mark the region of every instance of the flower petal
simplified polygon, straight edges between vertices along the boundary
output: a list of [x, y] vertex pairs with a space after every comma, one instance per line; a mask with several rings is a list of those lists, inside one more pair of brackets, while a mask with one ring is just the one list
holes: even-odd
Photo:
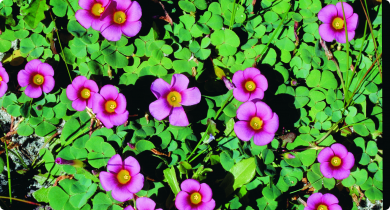
[[334, 18], [337, 17], [337, 10], [336, 6], [332, 4], [328, 4], [328, 5], [324, 7], [319, 11], [318, 15], [318, 19], [323, 22], [326, 23], [331, 24]]
[[7, 83], [3, 82], [0, 82], [0, 98], [5, 94], [8, 88], [8, 87]]
[[70, 84], [67, 86], [66, 93], [66, 94], [69, 100], [73, 101], [77, 99], [79, 96], [78, 92], [75, 90], [72, 84]]
[[97, 93], [91, 92], [91, 95], [89, 99], [87, 99], [87, 107], [92, 109], [93, 107], [93, 106], [94, 100], [93, 102], [94, 96], [95, 94], [99, 94]]
[[123, 209], [125, 210], [134, 210], [133, 206], [129, 205], [128, 206]]
[[248, 79], [252, 80], [258, 75], [260, 74], [260, 70], [256, 68], [252, 67], [248, 68], [246, 68], [243, 73], [243, 75], [245, 79], [246, 80], [250, 80]]
[[266, 121], [272, 118], [274, 113], [273, 113], [271, 108], [264, 102], [260, 101], [258, 101], [255, 103], [256, 107], [256, 115], [264, 121]]
[[327, 193], [323, 195], [322, 198], [322, 203], [327, 204], [325, 205], [330, 206], [334, 204], [338, 204], [339, 202], [337, 198], [337, 197], [330, 193]]
[[264, 90], [263, 90], [260, 88], [255, 88], [255, 90], [254, 91], [250, 93], [250, 96], [248, 100], [251, 101], [254, 99], [260, 99], [260, 100], [264, 98]]
[[236, 88], [237, 87], [242, 87], [242, 84], [245, 80], [244, 75], [244, 71], [238, 71], [236, 72], [235, 72], [233, 76], [232, 81]]
[[318, 162], [322, 163], [326, 162], [330, 162], [333, 157], [335, 156], [333, 150], [329, 147], [325, 147], [327, 148], [322, 149], [318, 155], [317, 159], [318, 161]]
[[128, 9], [132, 2], [133, 1], [125, 0], [127, 1], [116, 0], [117, 6], [116, 4], [116, 9], [120, 11], [124, 11]]
[[132, 22], [137, 21], [141, 18], [142, 14], [142, 9], [138, 2], [136, 1], [132, 1], [132, 3], [130, 7], [126, 12], [126, 19]]
[[335, 39], [336, 35], [336, 33], [332, 27], [331, 24], [324, 23], [319, 26], [319, 33], [322, 39], [327, 42], [331, 42]]
[[95, 19], [93, 19], [91, 23], [91, 27], [95, 30], [100, 31], [102, 27], [105, 22], [100, 20], [100, 18], [98, 17], [95, 18], [96, 17], [92, 17]]
[[190, 194], [194, 192], [199, 192], [199, 191], [201, 187], [200, 183], [198, 183], [200, 182], [194, 179], [188, 179], [184, 181], [183, 181], [180, 186], [182, 191], [184, 191]]
[[144, 184], [144, 176], [140, 173], [139, 173], [134, 176], [131, 177], [130, 181], [126, 186], [129, 191], [133, 193], [137, 193], [143, 188]]
[[188, 126], [189, 124], [189, 122], [186, 114], [183, 107], [173, 107], [172, 111], [169, 117], [169, 121], [171, 125], [178, 126]]
[[339, 143], [336, 143], [331, 145], [331, 149], [332, 149], [335, 155], [342, 159], [348, 154], [348, 151], [345, 146]]
[[[345, 15], [346, 20], [347, 19], [352, 16], [353, 12], [353, 10], [352, 6], [347, 3], [343, 2], [343, 6]], [[341, 2], [338, 2], [336, 5], [338, 16], [338, 17], [343, 18], [343, 12]]]
[[265, 131], [261, 131], [259, 132], [254, 134], [254, 139], [253, 139], [255, 144], [259, 146], [263, 146], [268, 144], [274, 139], [275, 133], [269, 133]]
[[246, 92], [242, 87], [243, 86], [238, 86], [236, 85], [237, 88], [234, 88], [233, 91], [233, 96], [239, 101], [244, 102], [248, 101], [248, 100], [250, 97], [250, 93]]
[[174, 90], [178, 92], [181, 92], [187, 89], [189, 82], [189, 80], [185, 75], [181, 74], [175, 74], [172, 76], [171, 85], [172, 89], [170, 90]]
[[350, 175], [350, 170], [347, 170], [341, 167], [337, 168], [336, 167], [333, 171], [333, 177], [338, 180], [342, 180], [346, 178]]
[[127, 102], [125, 96], [121, 93], [119, 93], [118, 96], [115, 101], [116, 101], [117, 105], [116, 109], [115, 107], [115, 112], [121, 114], [124, 112], [125, 112], [127, 106]]
[[110, 116], [110, 120], [113, 125], [118, 126], [122, 125], [123, 124], [128, 120], [128, 116], [129, 114], [127, 110], [126, 111], [120, 114], [116, 113], [111, 113]]
[[176, 208], [180, 210], [189, 209], [191, 209], [191, 203], [188, 201], [190, 200], [189, 195], [188, 193], [184, 191], [180, 191], [176, 196], [175, 203]]
[[91, 92], [95, 92], [95, 93], [99, 91], [99, 90], [98, 86], [96, 82], [92, 80], [86, 80], [84, 83], [84, 87], [89, 89]]
[[151, 85], [151, 91], [158, 99], [162, 97], [166, 97], [166, 96], [170, 91], [170, 85], [162, 79], [161, 78], [157, 78]]
[[341, 206], [337, 204], [333, 204], [333, 205], [328, 206], [328, 210], [342, 210]]
[[117, 155], [112, 156], [109, 160], [107, 164], [107, 167], [108, 171], [109, 171], [116, 174], [120, 172], [119, 171], [123, 169], [123, 164], [121, 156], [119, 154], [115, 154]]
[[344, 169], [349, 170], [353, 167], [355, 163], [355, 159], [353, 154], [351, 152], [347, 152], [349, 153], [342, 159], [342, 162], [341, 167]]
[[263, 130], [267, 132], [268, 133], [272, 133], [270, 134], [274, 133], [278, 130], [279, 126], [279, 118], [277, 114], [275, 112], [273, 116], [270, 120], [268, 120], [263, 122]]
[[180, 93], [181, 95], [181, 100], [182, 98], [181, 104], [185, 106], [189, 106], [194, 105], [199, 103], [201, 99], [201, 94], [198, 88], [197, 87], [193, 87], [185, 90]]
[[43, 63], [38, 59], [34, 59], [30, 61], [26, 64], [25, 69], [26, 71], [31, 72], [36, 72], [39, 65]]
[[33, 98], [39, 98], [42, 94], [42, 90], [41, 86], [37, 86], [33, 84], [30, 84], [26, 87], [25, 92], [25, 93], [28, 97]]
[[146, 197], [141, 197], [136, 200], [136, 206], [138, 210], [155, 210], [156, 203], [151, 199]]
[[139, 173], [140, 171], [140, 165], [139, 163], [134, 157], [130, 156], [128, 157], [124, 160], [124, 168], [129, 171], [131, 176], [133, 176]]
[[48, 93], [52, 91], [55, 85], [55, 81], [53, 77], [51, 76], [45, 76], [44, 79], [44, 83], [42, 84], [42, 88], [43, 92]]
[[72, 106], [74, 110], [75, 109], [77, 111], [84, 111], [86, 107], [87, 104], [85, 100], [80, 98], [77, 99], [72, 102]]
[[105, 38], [110, 41], [119, 41], [122, 35], [122, 29], [121, 25], [118, 25], [114, 23], [110, 22], [105, 22], [101, 27], [101, 33], [103, 36]]
[[95, 1], [93, 0], [79, 0], [78, 2], [80, 7], [86, 10], [91, 10], [93, 6], [95, 3]]
[[113, 190], [116, 185], [118, 185], [118, 182], [115, 174], [103, 171], [99, 173], [99, 179], [101, 183], [104, 190], [109, 191]]
[[206, 202], [202, 202], [197, 206], [197, 210], [208, 210], [215, 209], [215, 200], [213, 199], [209, 200], [211, 201]]
[[142, 23], [141, 21], [129, 22], [131, 21], [126, 21], [121, 28], [122, 33], [127, 36], [129, 37], [133, 37], [137, 35], [141, 29], [142, 27]]
[[355, 31], [358, 25], [359, 19], [358, 20], [358, 16], [355, 12], [352, 16], [347, 19], [346, 20], [347, 26], [347, 30], [350, 31]]
[[202, 198], [202, 202], [208, 202], [212, 199], [212, 195], [213, 195], [212, 191], [208, 184], [204, 183], [202, 183], [201, 185], [200, 183], [200, 188], [199, 193], [200, 193]]
[[322, 193], [316, 193], [312, 194], [308, 199], [307, 202], [308, 207], [313, 208], [311, 209], [316, 209], [316, 206], [322, 202], [322, 195], [323, 197]]
[[268, 82], [264, 75], [260, 74], [256, 76], [253, 80], [254, 81], [257, 88], [261, 88], [264, 92], [265, 91], [268, 89]]
[[86, 10], [77, 10], [75, 14], [76, 19], [80, 24], [82, 26], [87, 29], [89, 29], [91, 26], [93, 21], [95, 21], [97, 19], [90, 11]]
[[[337, 42], [342, 43], [346, 43], [346, 41], [345, 30], [343, 30], [345, 29], [341, 30], [337, 32], [335, 37]], [[348, 31], [348, 40], [350, 41], [354, 38], [355, 34], [355, 31]]]
[[43, 64], [38, 65], [38, 72], [44, 76], [54, 76], [54, 71], [51, 65], [50, 65], [46, 63], [41, 63]]
[[239, 106], [239, 108], [237, 110], [237, 118], [240, 120], [246, 121], [250, 121], [252, 118], [256, 116], [256, 107], [255, 103], [251, 102], [246, 102]]
[[253, 129], [249, 126], [249, 122], [245, 121], [239, 121], [235, 123], [234, 127], [234, 131], [236, 135], [240, 140], [245, 141], [249, 141], [255, 133]]
[[128, 201], [129, 200], [133, 198], [133, 193], [129, 192], [129, 191], [126, 186], [127, 185], [117, 185], [117, 186], [113, 188], [112, 193], [112, 197], [116, 200], [122, 202]]
[[105, 101], [103, 97], [98, 93], [97, 93], [93, 95], [93, 104], [92, 108], [94, 113], [100, 113], [105, 111], [104, 104], [105, 106]]
[[27, 86], [30, 82], [30, 76], [29, 72], [28, 72], [25, 70], [20, 70], [18, 73], [17, 77], [18, 83], [21, 87], [23, 87]]
[[110, 1], [111, 0], [95, 0], [96, 2], [102, 4], [103, 7], [106, 7]]
[[333, 168], [330, 163], [331, 162], [322, 162], [320, 165], [320, 169], [321, 173], [325, 176], [323, 177], [329, 178], [333, 178]]
[[104, 112], [100, 112], [96, 114], [96, 116], [104, 125], [106, 127], [109, 129], [113, 127], [114, 126], [110, 120], [110, 115], [109, 115]]
[[170, 113], [172, 109], [172, 108], [164, 97], [153, 102], [149, 105], [149, 110], [152, 116], [159, 121], [167, 117]]
[[1, 77], [3, 82], [8, 83], [9, 81], [9, 76], [5, 69], [6, 68], [4, 68], [0, 66], [0, 77]]
[[100, 91], [101, 96], [103, 96], [103, 97], [106, 101], [111, 100], [116, 100], [116, 98], [117, 98], [119, 94], [118, 91], [115, 86], [111, 85], [106, 85], [102, 87]]

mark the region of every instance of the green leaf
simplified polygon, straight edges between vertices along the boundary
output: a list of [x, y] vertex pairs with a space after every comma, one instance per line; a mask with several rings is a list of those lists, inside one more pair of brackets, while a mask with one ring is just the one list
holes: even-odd
[[184, 1], [186, 0], [182, 1], [178, 1], [180, 2], [178, 3], [180, 8], [185, 11], [188, 12], [195, 12], [196, 10], [195, 5], [192, 3], [188, 1]]
[[87, 31], [84, 27], [79, 24], [76, 20], [72, 20], [68, 22], [67, 28], [69, 32], [70, 33], [74, 36], [78, 38], [81, 38]]
[[7, 40], [0, 39], [0, 52], [7, 52], [11, 47], [11, 42]]
[[233, 166], [229, 171], [229, 172], [233, 174], [234, 179], [233, 190], [234, 190], [248, 183], [254, 178], [256, 172], [255, 170], [256, 168], [255, 159], [252, 157], [247, 159], [242, 160]]
[[317, 157], [317, 155], [316, 150], [312, 149], [309, 149], [302, 152], [298, 153], [297, 153], [299, 158], [300, 158], [301, 161], [304, 166], [308, 166], [312, 165], [315, 161]]
[[165, 179], [167, 180], [168, 184], [170, 187], [172, 191], [175, 195], [176, 196], [181, 190], [179, 186], [179, 184], [177, 180], [176, 175], [175, 168], [173, 167], [169, 168], [168, 168], [163, 171]]
[[136, 150], [139, 152], [141, 152], [153, 149], [154, 148], [155, 148], [154, 144], [152, 142], [145, 140], [141, 140], [137, 142], [136, 145]]
[[34, 130], [30, 125], [26, 124], [23, 124], [19, 125], [19, 126], [17, 130], [17, 133], [22, 136], [28, 136], [32, 134], [33, 134]]
[[88, 163], [95, 168], [99, 168], [107, 165], [108, 161], [112, 156], [116, 154], [115, 150], [109, 143], [105, 142], [103, 138], [101, 137], [95, 136], [91, 138], [86, 142], [86, 149], [89, 151], [88, 156]]
[[375, 156], [377, 154], [378, 150], [378, 148], [376, 142], [372, 141], [369, 141], [367, 145], [366, 153], [371, 156]]
[[269, 164], [273, 162], [275, 157], [273, 152], [272, 151], [268, 149], [264, 149], [262, 152], [262, 157], [264, 161], [264, 164]]
[[25, 22], [33, 29], [37, 27], [40, 22], [45, 19], [45, 16], [44, 11], [45, 11], [49, 9], [49, 6], [47, 5], [45, 0], [35, 0], [37, 1], [32, 1], [32, 2], [27, 8], [22, 10], [22, 14], [23, 12], [25, 14], [24, 19]]
[[262, 193], [264, 196], [265, 197], [270, 200], [274, 200], [281, 195], [281, 191], [274, 185], [270, 186], [269, 184], [267, 187], [263, 188]]
[[47, 188], [42, 188], [36, 191], [32, 194], [35, 199], [39, 202], [42, 202], [49, 203], [50, 199], [49, 201], [49, 191], [54, 187], [51, 187]]
[[62, 190], [59, 186], [56, 186], [50, 189], [48, 197], [50, 206], [54, 209], [57, 210], [59, 210], [64, 209], [65, 205], [69, 199], [69, 195]]
[[39, 136], [43, 137], [48, 135], [52, 135], [56, 130], [56, 127], [53, 125], [45, 121], [42, 122], [42, 123], [38, 125], [35, 129], [35, 133]]
[[229, 171], [234, 165], [234, 161], [227, 152], [226, 153], [225, 151], [220, 154], [220, 161], [223, 168], [227, 171]]
[[115, 52], [109, 55], [104, 56], [105, 61], [111, 66], [119, 68], [123, 68], [127, 66], [128, 65], [128, 61], [126, 57], [117, 51], [115, 51]]

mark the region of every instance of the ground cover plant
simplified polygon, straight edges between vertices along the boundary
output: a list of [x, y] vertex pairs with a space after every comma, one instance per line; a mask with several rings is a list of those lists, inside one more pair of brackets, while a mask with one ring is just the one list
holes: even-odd
[[320, 210], [363, 209], [369, 204], [381, 208], [383, 197], [382, 82], [382, 3], [374, 0], [349, 0], [345, 2], [334, 0], [50, 0], [1, 0], [0, 5], [0, 121], [1, 128], [0, 155], [0, 207], [4, 209], [105, 210], [195, 209], [200, 210], [227, 209], [289, 209]]

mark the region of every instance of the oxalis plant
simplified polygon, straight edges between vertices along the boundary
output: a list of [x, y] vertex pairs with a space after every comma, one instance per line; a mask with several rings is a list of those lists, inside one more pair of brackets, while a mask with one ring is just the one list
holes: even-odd
[[[131, 210], [176, 209], [181, 210], [250, 209], [358, 210], [370, 203], [378, 205], [383, 201], [382, 76], [382, 3], [370, 0], [299, 0], [61, 0], [1, 0], [0, 5], [0, 97], [1, 114], [0, 169], [1, 176], [0, 209], [106, 210]], [[17, 143], [20, 138], [37, 145], [36, 152], [28, 151], [26, 143]]]

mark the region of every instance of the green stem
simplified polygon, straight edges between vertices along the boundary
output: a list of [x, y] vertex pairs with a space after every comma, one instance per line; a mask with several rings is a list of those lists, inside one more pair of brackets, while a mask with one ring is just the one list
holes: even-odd
[[66, 0], [66, 1], [68, 5], [70, 9], [71, 7], [71, 9], [75, 15], [76, 12], [75, 11], [68, 0]]
[[9, 160], [8, 150], [7, 146], [8, 148], [6, 141], [4, 141], [6, 154], [7, 170], [8, 178], [9, 194], [10, 200], [10, 204], [12, 204], [12, 197], [11, 182], [11, 177], [10, 173]]
[[206, 151], [207, 151], [209, 147], [207, 147], [207, 148], [203, 150], [199, 153], [193, 158], [188, 162], [190, 163], [195, 159]]
[[219, 115], [226, 105], [232, 98], [233, 94], [233, 90], [229, 90], [230, 92], [229, 96], [227, 97], [227, 101], [226, 99], [220, 108], [217, 112], [214, 118], [214, 120], [217, 120], [219, 116]]
[[201, 139], [196, 146], [192, 151], [190, 154], [186, 159], [186, 161], [189, 159], [199, 146], [204, 140], [204, 139], [208, 137], [208, 131], [211, 125], [211, 123], [207, 126], [206, 130]]
[[[350, 69], [349, 62], [349, 45], [348, 34], [347, 25], [346, 21], [344, 8], [343, 5], [343, 1], [341, 0], [341, 4], [343, 13], [343, 19], [345, 27], [344, 26], [346, 39], [347, 55], [347, 64], [346, 77], [346, 81], [348, 81], [349, 67]], [[347, 96], [348, 86], [346, 89], [344, 86], [344, 95]], [[344, 106], [346, 101], [347, 100], [344, 100]]]
[[236, 2], [236, 0], [234, 0], [233, 9], [231, 18], [229, 26], [229, 30], [230, 30], [233, 24], [235, 13], [236, 8], [235, 10]]
[[40, 204], [33, 202], [20, 199], [16, 198], [8, 197], [4, 196], [0, 196], [0, 198], [4, 199], [8, 199], [11, 200], [9, 201], [14, 200], [26, 203], [35, 205], [39, 206]]

